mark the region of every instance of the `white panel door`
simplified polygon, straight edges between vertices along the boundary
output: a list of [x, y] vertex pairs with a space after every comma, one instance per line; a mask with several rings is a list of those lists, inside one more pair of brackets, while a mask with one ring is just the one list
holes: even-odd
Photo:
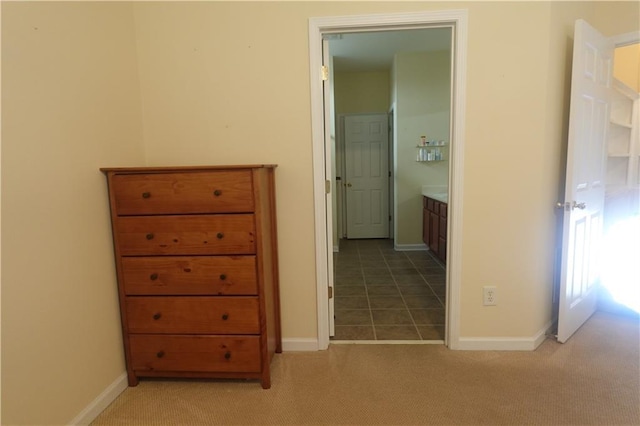
[[388, 119], [387, 114], [373, 114], [369, 115], [345, 116], [345, 123], [346, 211], [347, 215], [347, 238], [353, 239], [364, 238], [389, 238], [389, 175], [388, 152]]
[[597, 285], [599, 278], [599, 251], [601, 246], [605, 187], [606, 142], [611, 94], [613, 44], [583, 20], [577, 20], [575, 26], [570, 113], [563, 226], [562, 261], [557, 339], [561, 342], [567, 341], [580, 326], [595, 312], [597, 299]]

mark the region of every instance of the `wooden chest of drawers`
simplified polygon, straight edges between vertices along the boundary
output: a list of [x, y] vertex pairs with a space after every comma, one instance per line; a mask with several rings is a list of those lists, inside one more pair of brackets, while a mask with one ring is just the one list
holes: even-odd
[[281, 353], [281, 345], [275, 205], [274, 165], [147, 168], [102, 168], [108, 182], [124, 345], [129, 385], [136, 386], [140, 377], [259, 378], [263, 388], [270, 388], [270, 363], [274, 353]]

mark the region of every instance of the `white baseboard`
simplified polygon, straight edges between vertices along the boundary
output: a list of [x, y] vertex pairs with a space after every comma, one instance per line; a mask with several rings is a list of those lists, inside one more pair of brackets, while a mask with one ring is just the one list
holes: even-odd
[[393, 248], [397, 251], [424, 251], [428, 250], [427, 246], [423, 243], [421, 244], [395, 244]]
[[128, 386], [127, 374], [125, 371], [99, 395], [72, 420], [67, 424], [72, 425], [88, 425], [121, 394]]
[[494, 337], [484, 338], [480, 337], [476, 338], [468, 338], [460, 337], [458, 350], [485, 350], [508, 351], [533, 351], [546, 340], [548, 334], [554, 322], [550, 321], [547, 325], [532, 337], [522, 337], [504, 338]]
[[283, 339], [282, 343], [283, 351], [289, 352], [300, 351], [318, 351], [319, 347], [318, 340], [314, 338], [294, 338], [290, 339]]

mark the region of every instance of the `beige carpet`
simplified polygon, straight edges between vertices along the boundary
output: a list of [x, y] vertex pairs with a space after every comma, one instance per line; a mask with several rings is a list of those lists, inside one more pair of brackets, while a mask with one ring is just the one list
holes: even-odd
[[638, 319], [597, 312], [565, 345], [548, 338], [535, 352], [451, 351], [440, 345], [332, 345], [328, 351], [277, 355], [273, 365], [271, 390], [263, 390], [256, 381], [141, 381], [136, 388], [129, 388], [94, 421], [93, 425], [335, 425], [446, 425], [450, 424], [555, 425], [640, 425], [640, 336]]

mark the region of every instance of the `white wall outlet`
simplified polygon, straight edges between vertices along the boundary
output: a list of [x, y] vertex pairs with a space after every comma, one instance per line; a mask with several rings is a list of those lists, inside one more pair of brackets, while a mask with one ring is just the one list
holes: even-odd
[[494, 286], [484, 286], [483, 289], [483, 305], [486, 306], [493, 306], [497, 305], [497, 288]]

